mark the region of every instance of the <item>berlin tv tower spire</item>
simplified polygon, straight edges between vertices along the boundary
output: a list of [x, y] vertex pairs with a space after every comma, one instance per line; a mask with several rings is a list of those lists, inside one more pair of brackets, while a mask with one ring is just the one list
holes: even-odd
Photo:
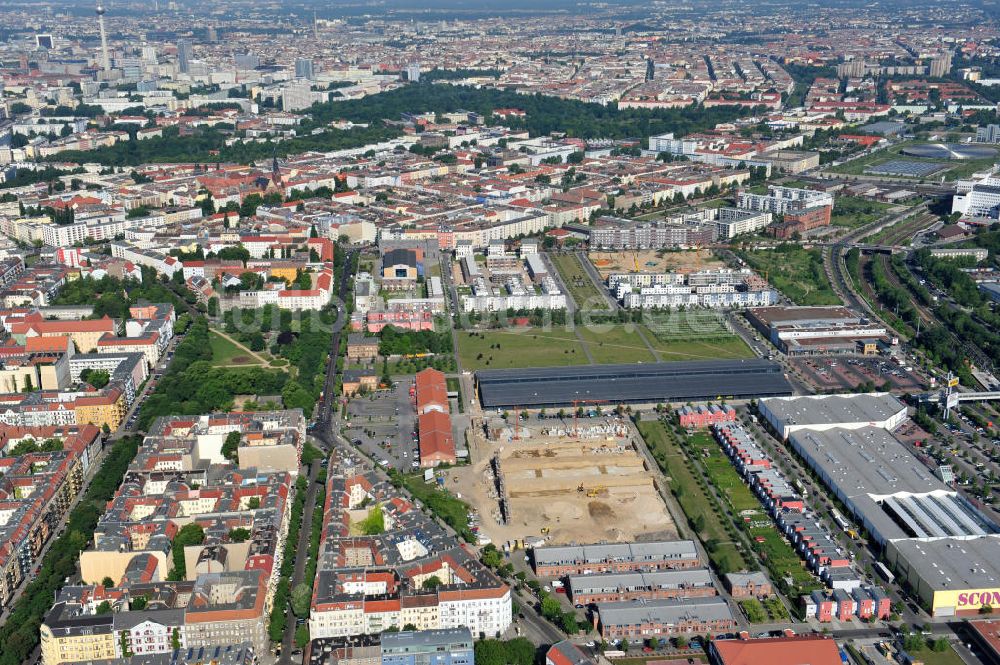
[[98, 20], [101, 42], [101, 48], [102, 68], [105, 73], [110, 72], [111, 67], [108, 49], [107, 38], [104, 17], [106, 9], [99, 3], [96, 8], [96, 13]]

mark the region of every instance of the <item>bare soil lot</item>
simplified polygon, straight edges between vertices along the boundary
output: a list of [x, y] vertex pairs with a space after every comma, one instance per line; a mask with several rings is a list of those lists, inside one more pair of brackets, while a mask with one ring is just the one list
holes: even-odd
[[[475, 506], [482, 518], [481, 529], [498, 545], [508, 541], [544, 535], [551, 544], [630, 541], [643, 534], [673, 539], [677, 535], [675, 526], [656, 489], [652, 476], [644, 467], [642, 459], [624, 439], [604, 439], [576, 440], [568, 438], [538, 437], [529, 441], [483, 444], [473, 465], [449, 470], [447, 486], [458, 491]], [[509, 500], [511, 519], [505, 526], [497, 521], [498, 496], [491, 468], [491, 458], [497, 454]]]
[[669, 252], [658, 250], [622, 251], [623, 252], [601, 251], [591, 252], [587, 255], [603, 278], [612, 273], [631, 272], [652, 273], [675, 272], [688, 272], [726, 267], [724, 263], [715, 257], [711, 251], [702, 249], [689, 251]]

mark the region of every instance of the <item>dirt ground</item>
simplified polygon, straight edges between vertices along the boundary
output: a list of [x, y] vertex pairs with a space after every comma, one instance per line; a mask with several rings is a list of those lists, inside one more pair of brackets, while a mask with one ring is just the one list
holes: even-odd
[[603, 278], [609, 274], [623, 272], [637, 272], [636, 265], [638, 263], [638, 272], [647, 273], [678, 272], [690, 272], [699, 270], [723, 268], [725, 264], [714, 256], [711, 250], [698, 250], [675, 252], [662, 252], [658, 250], [641, 250], [636, 252], [628, 251], [621, 252], [601, 251], [590, 252], [588, 256]]
[[[530, 440], [504, 444], [480, 442], [473, 452], [473, 465], [449, 470], [448, 486], [461, 493], [479, 511], [481, 529], [498, 546], [513, 540], [544, 536], [549, 544], [631, 541], [641, 534], [675, 539], [676, 529], [641, 458], [625, 439], [591, 439], [577, 440], [537, 437]], [[498, 452], [511, 506], [511, 521], [505, 525], [498, 524], [498, 500], [490, 460]]]

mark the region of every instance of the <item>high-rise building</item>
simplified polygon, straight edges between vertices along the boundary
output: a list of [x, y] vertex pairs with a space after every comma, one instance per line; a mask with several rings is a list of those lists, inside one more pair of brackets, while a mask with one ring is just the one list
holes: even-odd
[[36, 46], [50, 51], [53, 47], [53, 38], [51, 34], [38, 34], [35, 36], [36, 42]]
[[179, 71], [186, 74], [190, 72], [190, 63], [192, 59], [192, 44], [187, 40], [179, 40], [177, 44]]
[[988, 124], [990, 125], [982, 126], [977, 128], [976, 137], [976, 142], [996, 144], [1000, 142], [1000, 125], [994, 124]]
[[930, 76], [939, 78], [946, 77], [950, 72], [952, 65], [952, 56], [951, 52], [945, 52], [932, 59], [930, 65], [929, 72]]
[[251, 52], [248, 52], [244, 54], [236, 54], [234, 57], [234, 62], [237, 69], [246, 70], [250, 70], [255, 69], [260, 66], [260, 59], [258, 55]]
[[104, 18], [105, 10], [102, 5], [98, 4], [96, 8], [96, 13], [98, 20], [101, 43], [101, 60], [102, 70], [107, 73], [111, 70], [106, 31]]
[[218, 42], [218, 33], [216, 28], [212, 26], [207, 28], [207, 40], [212, 43]]
[[407, 80], [414, 82], [418, 82], [420, 78], [420, 63], [409, 63], [406, 68]]
[[309, 80], [314, 80], [314, 74], [313, 61], [308, 58], [298, 58], [295, 62], [295, 77]]

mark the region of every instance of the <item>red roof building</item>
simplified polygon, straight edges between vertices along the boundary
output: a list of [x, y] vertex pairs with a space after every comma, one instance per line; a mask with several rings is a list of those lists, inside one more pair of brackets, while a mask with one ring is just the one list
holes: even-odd
[[819, 635], [795, 635], [786, 637], [755, 639], [717, 640], [709, 641], [709, 655], [713, 665], [802, 665], [806, 663], [810, 665], [842, 665], [838, 647], [836, 643], [831, 637]]

